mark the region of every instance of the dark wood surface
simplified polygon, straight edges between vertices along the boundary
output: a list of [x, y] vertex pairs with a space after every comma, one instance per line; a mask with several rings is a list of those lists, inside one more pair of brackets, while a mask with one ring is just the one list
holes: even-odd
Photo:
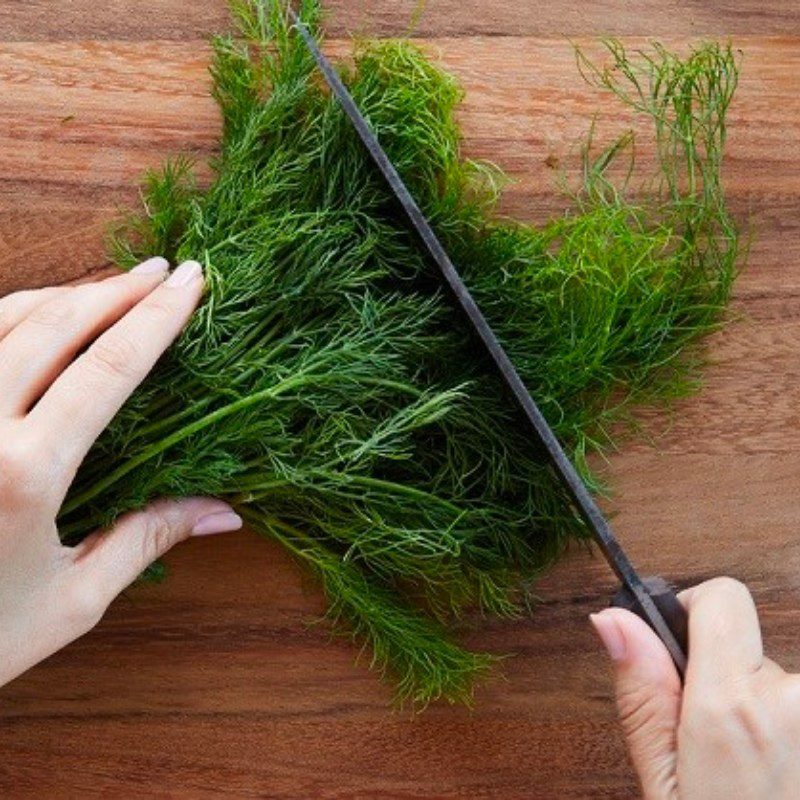
[[[0, 794], [10, 798], [144, 797], [209, 798], [631, 798], [637, 793], [614, 716], [608, 667], [588, 627], [587, 614], [605, 603], [614, 583], [600, 559], [578, 550], [540, 582], [541, 604], [531, 618], [513, 622], [473, 620], [464, 632], [468, 642], [515, 656], [478, 695], [475, 710], [436, 706], [417, 718], [389, 710], [390, 691], [363, 666], [353, 666], [354, 649], [306, 622], [322, 609], [319, 594], [279, 549], [244, 533], [185, 544], [167, 557], [171, 575], [163, 585], [137, 587], [118, 600], [97, 630], [0, 691]], [[584, 85], [576, 71], [569, 37], [586, 43], [601, 32], [661, 39], [679, 47], [696, 38], [732, 35], [744, 53], [741, 89], [732, 112], [726, 181], [732, 205], [753, 236], [749, 266], [736, 287], [736, 321], [712, 341], [706, 388], [679, 407], [671, 420], [652, 419], [655, 443], [630, 442], [610, 458], [605, 472], [613, 488], [616, 526], [637, 564], [687, 585], [721, 573], [749, 582], [762, 614], [768, 651], [790, 668], [800, 669], [800, 552], [796, 498], [800, 476], [800, 148], [800, 5], [784, 0], [537, 2], [530, 0], [429, 0], [415, 32], [460, 77], [468, 92], [463, 117], [468, 154], [495, 160], [515, 177], [502, 210], [525, 219], [541, 219], [565, 206], [555, 187], [552, 155], [567, 169], [575, 162], [575, 146], [598, 110], [600, 130], [610, 133], [625, 124], [617, 109]], [[0, 1], [0, 292], [76, 279], [106, 268], [101, 237], [108, 220], [135, 200], [140, 171], [181, 150], [205, 158], [214, 148], [218, 118], [208, 93], [206, 34], [226, 26], [224, 3], [177, 0], [48, 3]], [[388, 35], [405, 32], [416, 2], [336, 0], [329, 5], [331, 35], [362, 29]]]

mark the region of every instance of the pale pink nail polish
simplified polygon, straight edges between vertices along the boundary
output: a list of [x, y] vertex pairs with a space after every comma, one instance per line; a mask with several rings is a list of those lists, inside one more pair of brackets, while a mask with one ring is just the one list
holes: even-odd
[[621, 661], [625, 658], [627, 651], [625, 639], [616, 621], [601, 613], [590, 615], [590, 620], [594, 628], [608, 653], [611, 660], [616, 662]]
[[243, 524], [242, 518], [237, 514], [231, 511], [224, 511], [210, 514], [198, 520], [192, 530], [192, 536], [202, 536], [218, 534], [239, 530]]
[[167, 280], [166, 285], [172, 288], [179, 288], [188, 286], [198, 280], [202, 277], [202, 267], [197, 261], [186, 261], [176, 268]]
[[134, 274], [143, 275], [161, 273], [165, 273], [169, 268], [169, 264], [167, 260], [161, 257], [153, 257], [143, 262], [130, 270], [130, 273]]

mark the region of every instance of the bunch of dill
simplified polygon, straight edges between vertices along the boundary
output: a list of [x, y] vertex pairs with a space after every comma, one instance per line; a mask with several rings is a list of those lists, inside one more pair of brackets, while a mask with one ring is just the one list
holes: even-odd
[[[204, 262], [208, 285], [206, 301], [184, 334], [101, 437], [80, 472], [61, 513], [60, 527], [68, 542], [159, 495], [216, 494], [232, 502], [256, 532], [279, 541], [318, 574], [330, 603], [330, 614], [373, 652], [373, 663], [393, 676], [399, 698], [422, 704], [438, 697], [465, 702], [493, 657], [459, 647], [447, 629], [465, 608], [512, 616], [525, 607], [525, 585], [584, 530], [536, 449], [497, 378], [449, 300], [340, 109], [321, 83], [279, 0], [234, 0], [236, 34], [214, 39], [213, 86], [224, 124], [210, 184], [197, 186], [189, 162], [177, 159], [146, 179], [144, 211], [123, 225], [115, 238], [115, 260], [125, 268], [152, 254]], [[353, 65], [341, 67], [353, 95], [439, 234], [546, 415], [588, 479], [585, 454], [610, 442], [607, 426], [632, 404], [684, 392], [696, 363], [694, 343], [721, 321], [737, 259], [737, 232], [726, 211], [719, 175], [727, 111], [739, 72], [730, 48], [709, 43], [682, 59], [660, 48], [633, 61], [619, 44], [608, 43], [613, 66], [603, 71], [580, 59], [585, 74], [654, 122], [661, 170], [645, 202], [635, 203], [608, 178], [608, 167], [623, 147], [619, 142], [587, 163], [574, 212], [542, 228], [493, 219], [498, 177], [491, 168], [462, 158], [455, 112], [462, 96], [456, 82], [407, 41], [358, 44]], [[306, 0], [301, 13], [319, 35], [319, 4]]]

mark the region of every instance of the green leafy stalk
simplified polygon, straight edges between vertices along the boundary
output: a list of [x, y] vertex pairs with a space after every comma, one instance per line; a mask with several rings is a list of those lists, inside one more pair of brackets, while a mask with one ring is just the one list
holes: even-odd
[[313, 569], [322, 583], [329, 605], [329, 619], [349, 632], [356, 641], [369, 644], [371, 652], [370, 665], [384, 673], [389, 672], [394, 680], [396, 695], [400, 701], [408, 701], [420, 708], [439, 698], [471, 704], [475, 679], [487, 673], [495, 659], [485, 654], [472, 653], [452, 643], [442, 625], [433, 621], [417, 610], [410, 608], [401, 596], [325, 546], [322, 542], [270, 515], [269, 509], [245, 509], [246, 518], [255, 531], [281, 542], [287, 549]]
[[[235, 34], [214, 39], [213, 86], [222, 114], [221, 142], [208, 185], [197, 184], [190, 161], [177, 159], [146, 178], [143, 211], [122, 223], [113, 238], [114, 257], [125, 268], [154, 253], [203, 261], [208, 283], [206, 300], [182, 336], [97, 442], [76, 479], [59, 518], [63, 538], [69, 542], [160, 495], [216, 494], [233, 502], [259, 534], [275, 538], [318, 575], [329, 600], [332, 616], [373, 652], [373, 663], [394, 677], [399, 697], [421, 706], [436, 698], [468, 702], [476, 679], [484, 675], [493, 657], [471, 652], [454, 642], [451, 623], [469, 608], [510, 617], [525, 608], [528, 585], [572, 540], [586, 535], [493, 371], [476, 346], [338, 106], [326, 90], [278, 0], [234, 0]], [[633, 145], [627, 134], [593, 158], [588, 149], [574, 211], [540, 228], [494, 217], [502, 177], [496, 169], [463, 158], [456, 113], [462, 94], [455, 80], [407, 41], [358, 44], [343, 77], [463, 275], [547, 416], [589, 481], [586, 454], [612, 444], [611, 430], [634, 404], [671, 398], [690, 389], [699, 360], [698, 340], [721, 322], [739, 254], [737, 229], [726, 211], [720, 176], [727, 112], [739, 68], [729, 47], [706, 43], [682, 59], [659, 47], [631, 56], [616, 42], [606, 43], [612, 66], [600, 69], [579, 53], [579, 65], [588, 79], [652, 122], [660, 171], [641, 201], [626, 181], [614, 182], [611, 169]], [[319, 36], [319, 6], [306, 0], [301, 11]]]

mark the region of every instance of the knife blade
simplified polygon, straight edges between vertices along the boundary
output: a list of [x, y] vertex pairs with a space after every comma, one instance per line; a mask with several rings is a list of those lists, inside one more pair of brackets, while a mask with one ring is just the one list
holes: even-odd
[[449, 256], [338, 74], [324, 54], [314, 36], [293, 9], [288, 7], [290, 18], [327, 83], [431, 258], [437, 265], [445, 281], [510, 391], [540, 445], [545, 449], [553, 470], [622, 586], [614, 602], [636, 612], [649, 624], [667, 648], [681, 677], [685, 674], [687, 658], [687, 624], [686, 613], [670, 586], [661, 578], [642, 579], [612, 531], [611, 527], [541, 412], [493, 330], [469, 291]]

